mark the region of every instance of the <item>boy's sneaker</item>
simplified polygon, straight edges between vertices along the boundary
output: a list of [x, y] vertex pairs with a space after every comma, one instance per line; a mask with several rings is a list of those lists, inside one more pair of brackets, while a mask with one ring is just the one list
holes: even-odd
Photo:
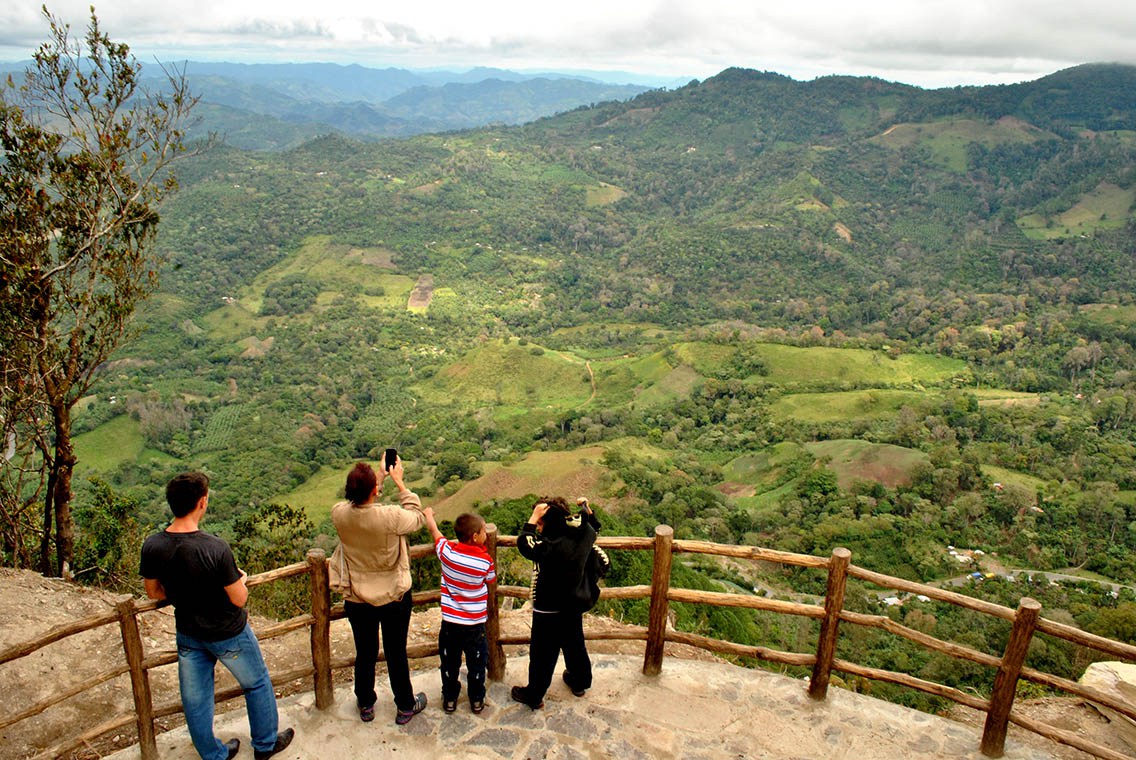
[[447, 700], [443, 699], [443, 708], [445, 713], [454, 713], [457, 708], [457, 704], [456, 699], [451, 700]]
[[512, 700], [524, 704], [534, 710], [542, 709], [545, 706], [543, 701], [534, 705], [527, 698], [525, 688], [520, 686], [513, 686], [510, 693]]
[[370, 722], [374, 720], [375, 714], [374, 705], [371, 706], [359, 708], [360, 717], [363, 722]]
[[254, 750], [254, 756], [255, 760], [267, 760], [276, 754], [288, 747], [294, 737], [294, 728], [288, 728], [278, 732], [275, 744], [272, 749], [266, 751]]
[[568, 671], [563, 671], [562, 678], [564, 682], [570, 689], [574, 696], [579, 697], [585, 696], [586, 690], [577, 688], [572, 684]]
[[426, 707], [427, 702], [427, 698], [424, 692], [418, 692], [415, 697], [415, 701], [411, 709], [406, 711], [401, 710], [397, 710], [395, 722], [399, 725], [404, 725], [409, 722], [412, 718]]
[[227, 760], [233, 760], [239, 752], [240, 742], [238, 738], [234, 738], [224, 743], [227, 753]]
[[480, 714], [484, 709], [486, 703], [482, 700], [471, 700], [470, 703], [471, 711], [476, 714]]

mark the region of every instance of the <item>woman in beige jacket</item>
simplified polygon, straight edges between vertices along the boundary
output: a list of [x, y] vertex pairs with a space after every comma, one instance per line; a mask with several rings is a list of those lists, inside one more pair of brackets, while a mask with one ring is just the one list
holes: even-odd
[[[412, 606], [408, 543], [406, 537], [426, 524], [418, 495], [405, 488], [401, 459], [379, 478], [370, 464], [358, 463], [347, 476], [345, 494], [348, 499], [335, 505], [330, 513], [341, 544], [350, 579], [351, 590], [345, 597], [345, 611], [351, 625], [356, 651], [354, 688], [361, 719], [366, 722], [373, 720], [376, 700], [375, 671], [379, 649], [378, 641], [380, 628], [390, 684], [396, 705], [396, 724], [405, 724], [426, 706], [426, 694], [413, 692], [406, 651], [407, 637]], [[384, 477], [389, 475], [399, 489], [399, 504], [377, 504], [376, 500]]]

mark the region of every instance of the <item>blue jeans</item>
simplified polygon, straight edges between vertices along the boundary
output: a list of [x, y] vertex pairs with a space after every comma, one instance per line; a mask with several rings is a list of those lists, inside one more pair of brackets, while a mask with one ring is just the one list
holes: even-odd
[[246, 624], [244, 630], [234, 637], [217, 641], [204, 641], [181, 632], [177, 633], [179, 687], [188, 729], [195, 748], [203, 760], [225, 760], [228, 755], [227, 747], [215, 736], [213, 729], [214, 707], [214, 674], [216, 661], [220, 661], [234, 676], [244, 691], [253, 749], [266, 752], [274, 748], [277, 737], [278, 717], [274, 690], [256, 638], [251, 628]]

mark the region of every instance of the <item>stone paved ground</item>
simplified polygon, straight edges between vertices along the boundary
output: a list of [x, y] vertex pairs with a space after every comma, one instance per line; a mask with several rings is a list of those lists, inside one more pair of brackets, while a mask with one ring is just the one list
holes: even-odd
[[[724, 663], [666, 659], [660, 677], [642, 676], [640, 656], [594, 654], [595, 684], [585, 698], [576, 698], [558, 679], [550, 690], [543, 710], [533, 711], [508, 699], [509, 685], [524, 682], [527, 657], [510, 656], [505, 681], [491, 684], [485, 712], [475, 716], [462, 700], [456, 713], [448, 716], [440, 708], [440, 688], [437, 670], [416, 670], [414, 686], [428, 694], [429, 707], [404, 727], [395, 726], [389, 693], [381, 694], [374, 723], [360, 723], [349, 686], [337, 689], [335, 705], [325, 713], [315, 709], [311, 692], [281, 699], [281, 725], [296, 727], [296, 739], [278, 760], [378, 758], [429, 760], [439, 756], [493, 760], [585, 760], [610, 757], [622, 760], [721, 760], [725, 758], [764, 760], [881, 760], [950, 758], [979, 760], [979, 729], [833, 687], [824, 703], [808, 699], [804, 682], [764, 671], [739, 668]], [[243, 743], [237, 760], [253, 757], [243, 711], [235, 710], [218, 717], [218, 734], [224, 739], [239, 737]], [[162, 760], [193, 760], [197, 758], [183, 727], [158, 736]], [[1043, 760], [1054, 755], [1010, 740], [1005, 756], [1011, 760]], [[111, 754], [107, 760], [138, 760], [137, 747]]]

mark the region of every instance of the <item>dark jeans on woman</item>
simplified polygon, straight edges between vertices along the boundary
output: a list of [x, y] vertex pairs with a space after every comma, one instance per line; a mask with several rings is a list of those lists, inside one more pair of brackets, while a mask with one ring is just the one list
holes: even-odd
[[563, 652], [567, 678], [570, 688], [577, 690], [586, 690], [592, 686], [592, 670], [584, 636], [581, 613], [563, 612], [533, 612], [528, 677], [528, 684], [524, 688], [525, 702], [532, 706], [539, 705], [551, 683], [559, 654]]
[[466, 660], [468, 687], [468, 697], [471, 702], [483, 702], [486, 695], [485, 681], [488, 652], [484, 623], [468, 625], [442, 620], [439, 637], [439, 648], [443, 701], [455, 701], [462, 691], [459, 677], [463, 652]]
[[382, 643], [390, 684], [397, 710], [410, 711], [415, 702], [406, 649], [408, 631], [412, 608], [412, 598], [409, 590], [401, 599], [381, 606], [345, 601], [345, 612], [351, 626], [356, 652], [354, 671], [354, 690], [359, 708], [372, 707], [378, 699], [375, 690], [375, 674], [379, 651], [379, 633], [381, 627]]

